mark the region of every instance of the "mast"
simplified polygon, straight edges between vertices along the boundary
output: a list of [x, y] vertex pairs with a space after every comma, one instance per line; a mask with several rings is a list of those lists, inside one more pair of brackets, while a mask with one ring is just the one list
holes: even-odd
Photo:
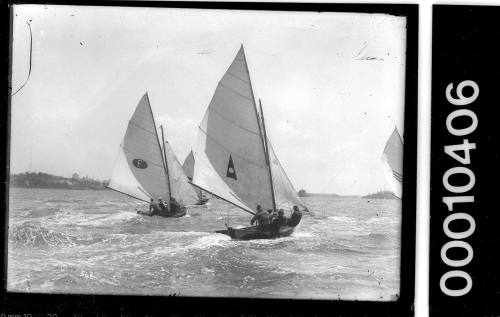
[[[156, 123], [154, 117], [149, 99], [149, 96], [146, 91], [146, 97], [148, 101], [148, 105], [155, 129], [156, 139], [158, 143], [158, 146], [160, 150], [160, 154], [162, 152], [162, 148], [160, 144], [159, 138], [156, 127]], [[168, 170], [166, 167], [166, 156], [165, 158], [162, 154], [162, 158], [165, 171], [167, 178], [167, 183], [169, 195], [169, 199], [170, 199], [171, 193], [168, 171]], [[162, 129], [162, 138], [163, 136], [163, 127]]]
[[[260, 120], [258, 112], [252, 85], [251, 80], [250, 74], [246, 60], [246, 57], [244, 53], [243, 45], [242, 43], [241, 47], [243, 51], [243, 55], [245, 59], [245, 64], [244, 62], [248, 75], [249, 73], [249, 78], [250, 82], [249, 83], [256, 116], [257, 122], [259, 129], [259, 134], [263, 148], [267, 167], [268, 167], [271, 186], [271, 190], [273, 205], [274, 210], [276, 210], [276, 203], [274, 194], [273, 183], [271, 175], [269, 160], [269, 157], [267, 151], [267, 147], [262, 134], [262, 129]], [[265, 130], [264, 128], [264, 132], [265, 134]]]
[[259, 98], [259, 104], [261, 116], [262, 124], [262, 128], [264, 135], [265, 156], [269, 174], [272, 195], [273, 207], [276, 212], [276, 202], [274, 188], [272, 174], [270, 163], [269, 154], [269, 150], [267, 140], [267, 135], [265, 127], [264, 115], [263, 113], [261, 100]]
[[169, 203], [172, 197], [171, 194], [170, 180], [169, 177], [168, 164], [165, 147], [165, 143], [164, 136], [163, 126], [161, 126], [162, 142], [163, 146], [163, 150], [164, 160], [166, 172], [167, 180], [167, 184], [169, 191]]

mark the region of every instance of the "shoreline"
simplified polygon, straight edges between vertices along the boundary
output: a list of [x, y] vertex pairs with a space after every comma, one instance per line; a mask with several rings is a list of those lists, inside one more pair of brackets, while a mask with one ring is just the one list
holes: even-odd
[[65, 188], [59, 187], [44, 187], [24, 186], [19, 186], [11, 185], [10, 184], [9, 189], [13, 188], [18, 189], [41, 189], [60, 190], [80, 190], [99, 191], [105, 191], [109, 189], [105, 188], [79, 188], [69, 187]]

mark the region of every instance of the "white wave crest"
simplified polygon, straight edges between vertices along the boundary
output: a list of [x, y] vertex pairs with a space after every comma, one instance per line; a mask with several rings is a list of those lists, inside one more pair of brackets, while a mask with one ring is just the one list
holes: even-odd
[[355, 220], [349, 217], [343, 216], [331, 216], [327, 218], [334, 220], [334, 221], [338, 222], [343, 222], [354, 223], [355, 221]]
[[370, 218], [370, 219], [366, 221], [366, 223], [371, 224], [393, 224], [394, 222], [394, 220], [388, 217], [373, 217], [375, 218]]
[[176, 254], [181, 252], [184, 253], [194, 249], [201, 250], [207, 249], [216, 246], [220, 246], [224, 245], [227, 241], [232, 240], [228, 236], [217, 234], [213, 234], [197, 232], [172, 232], [168, 235], [187, 235], [191, 236], [196, 235], [201, 235], [189, 244], [178, 243], [174, 243], [168, 246], [157, 247], [153, 249], [153, 254], [159, 255], [163, 254], [170, 255]]
[[291, 237], [300, 238], [310, 238], [314, 236], [314, 234], [310, 232], [294, 232]]
[[73, 227], [74, 226], [91, 226], [95, 227], [104, 226], [109, 226], [123, 223], [132, 220], [139, 222], [145, 221], [140, 216], [135, 213], [127, 212], [115, 212], [111, 213], [91, 214], [82, 213], [68, 210], [64, 210], [64, 212], [58, 213], [54, 216], [56, 217], [50, 219], [51, 223], [56, 225]]

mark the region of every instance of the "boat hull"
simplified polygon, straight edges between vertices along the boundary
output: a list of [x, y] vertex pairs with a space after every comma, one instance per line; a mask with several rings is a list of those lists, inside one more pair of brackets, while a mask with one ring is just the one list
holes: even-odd
[[196, 204], [195, 202], [195, 205], [205, 205], [208, 201], [208, 199], [203, 199], [199, 200]]
[[229, 236], [233, 239], [240, 240], [269, 239], [273, 239], [281, 237], [287, 237], [291, 235], [294, 231], [296, 227], [283, 226], [277, 231], [270, 228], [269, 227], [265, 228], [257, 226], [250, 226], [252, 227], [238, 228], [227, 227], [227, 229], [221, 230], [217, 230], [216, 233], [224, 234]]
[[[174, 213], [169, 213], [171, 212], [160, 214], [162, 215], [153, 215], [156, 216], [168, 218], [176, 218], [185, 216], [187, 212], [187, 209], [185, 208], [181, 208], [178, 212]], [[147, 216], [152, 216], [148, 213], [140, 210], [136, 213]]]

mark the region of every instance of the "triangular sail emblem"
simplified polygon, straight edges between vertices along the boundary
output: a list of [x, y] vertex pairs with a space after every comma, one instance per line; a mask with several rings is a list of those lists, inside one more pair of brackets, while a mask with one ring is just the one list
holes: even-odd
[[232, 157], [230, 154], [226, 175], [226, 177], [234, 178], [232, 179], [237, 180], [236, 172], [235, 171], [233, 162]]

